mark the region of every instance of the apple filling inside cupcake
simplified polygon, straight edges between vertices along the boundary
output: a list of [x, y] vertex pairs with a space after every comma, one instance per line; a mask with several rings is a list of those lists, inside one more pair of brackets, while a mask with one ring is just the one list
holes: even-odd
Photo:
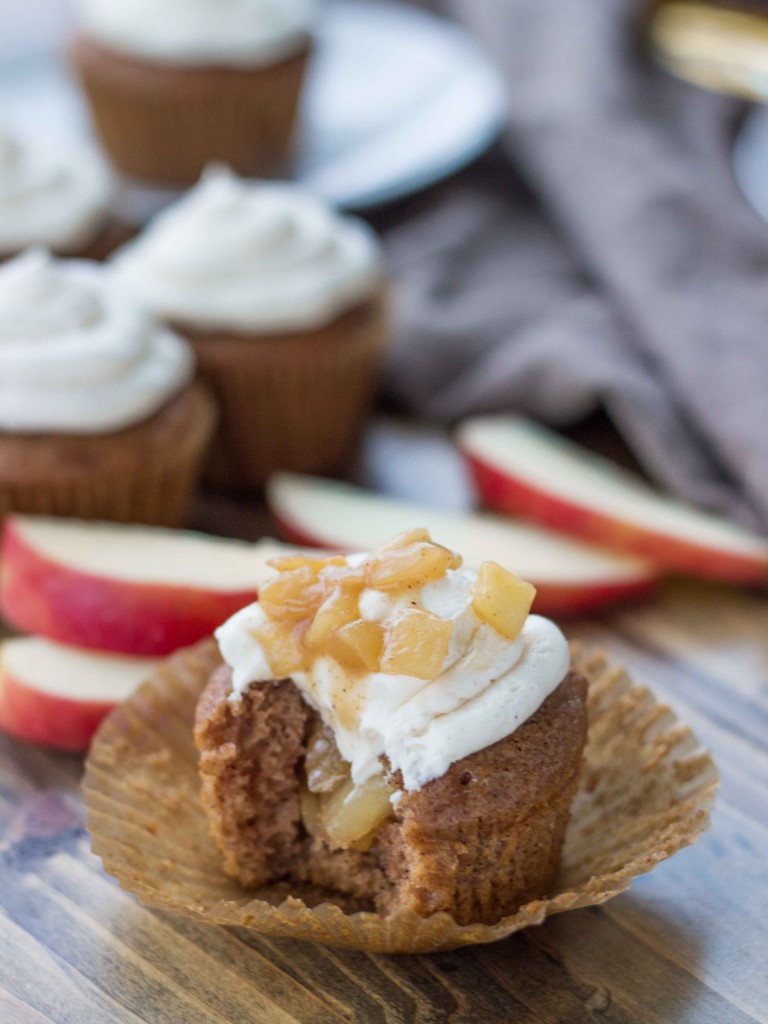
[[393, 816], [391, 797], [395, 791], [384, 773], [376, 773], [360, 784], [355, 784], [350, 777], [350, 764], [341, 757], [330, 728], [320, 721], [314, 728], [308, 742], [304, 765], [305, 779], [300, 792], [302, 823], [310, 836], [321, 836], [332, 848], [364, 851], [370, 848], [379, 827]]

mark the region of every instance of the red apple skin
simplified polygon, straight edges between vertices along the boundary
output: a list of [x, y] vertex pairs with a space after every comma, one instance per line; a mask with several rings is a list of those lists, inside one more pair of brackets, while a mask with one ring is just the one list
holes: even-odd
[[223, 593], [194, 587], [133, 582], [82, 573], [45, 557], [33, 549], [10, 519], [6, 524], [0, 561], [0, 610], [4, 618], [18, 630], [69, 645], [103, 651], [146, 656], [161, 656], [210, 636], [225, 619], [256, 599], [257, 589]]
[[[543, 583], [532, 580], [537, 589], [533, 609], [537, 614], [554, 617], [564, 617], [585, 613], [626, 601], [650, 596], [658, 587], [659, 579], [653, 576], [623, 581], [610, 580], [603, 583], [595, 581], [585, 584], [557, 584]], [[328, 544], [308, 534], [291, 522], [273, 513], [282, 537], [286, 542], [305, 547], [322, 547], [329, 551]]]
[[484, 503], [488, 508], [520, 517], [565, 534], [596, 543], [610, 549], [645, 558], [665, 570], [728, 583], [753, 584], [764, 583], [768, 578], [768, 560], [721, 551], [644, 529], [542, 491], [522, 480], [508, 475], [468, 453], [464, 453]]
[[87, 751], [92, 737], [102, 720], [114, 707], [115, 703], [74, 700], [43, 692], [14, 677], [6, 671], [0, 675], [0, 729], [18, 739], [64, 751], [79, 753]]

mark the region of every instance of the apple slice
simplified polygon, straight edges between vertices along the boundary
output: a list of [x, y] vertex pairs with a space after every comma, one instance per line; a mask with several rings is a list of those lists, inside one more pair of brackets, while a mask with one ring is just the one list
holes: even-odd
[[488, 514], [455, 513], [395, 500], [331, 480], [286, 473], [273, 476], [267, 487], [268, 502], [285, 538], [293, 542], [351, 551], [373, 548], [392, 536], [420, 526], [428, 528], [434, 540], [462, 554], [466, 564], [477, 568], [485, 561], [495, 561], [537, 586], [535, 610], [546, 615], [579, 612], [652, 591], [658, 577], [654, 567], [638, 559], [618, 555], [563, 538], [548, 531]]
[[255, 598], [260, 583], [272, 572], [265, 563], [275, 552], [275, 544], [256, 544], [161, 528], [20, 516], [7, 519], [0, 558], [0, 608], [6, 620], [19, 630], [75, 646], [136, 655], [163, 655], [209, 635], [220, 623]]
[[727, 582], [757, 583], [768, 579], [768, 540], [708, 513], [658, 493], [633, 474], [535, 424], [517, 417], [481, 417], [464, 422], [456, 438], [472, 469], [485, 504], [494, 509], [531, 519], [542, 525], [622, 551], [653, 560], [664, 569]]
[[101, 654], [60, 646], [36, 637], [23, 637], [3, 641], [0, 645], [0, 729], [20, 739], [72, 752], [85, 751], [99, 723], [114, 706], [129, 696], [157, 665], [159, 660]]

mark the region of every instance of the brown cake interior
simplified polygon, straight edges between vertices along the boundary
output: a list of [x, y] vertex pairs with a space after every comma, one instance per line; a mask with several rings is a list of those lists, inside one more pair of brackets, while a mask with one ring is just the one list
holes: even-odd
[[418, 791], [404, 792], [392, 818], [380, 827], [368, 851], [332, 849], [320, 833], [310, 837], [302, 822], [300, 796], [306, 777], [304, 762], [308, 740], [319, 719], [289, 679], [252, 684], [240, 700], [230, 701], [232, 675], [226, 666], [215, 672], [201, 697], [197, 711], [195, 736], [200, 754], [203, 802], [227, 872], [248, 888], [283, 879], [309, 883], [352, 896], [361, 907], [387, 913], [411, 908], [422, 916], [446, 910], [460, 923], [494, 922], [529, 900], [546, 895], [555, 879], [571, 802], [578, 783], [587, 727], [585, 678], [571, 671], [532, 717], [506, 738], [453, 764], [441, 778], [431, 781]]

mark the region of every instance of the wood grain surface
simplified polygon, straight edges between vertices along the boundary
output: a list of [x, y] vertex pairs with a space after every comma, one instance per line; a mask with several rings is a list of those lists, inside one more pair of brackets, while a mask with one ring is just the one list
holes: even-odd
[[[0, 1017], [2, 1024], [146, 1022], [150, 1024], [331, 1024], [339, 1021], [445, 1024], [606, 1021], [619, 1024], [768, 1022], [768, 596], [694, 583], [673, 583], [651, 603], [565, 624], [568, 635], [604, 646], [672, 705], [714, 754], [723, 779], [711, 830], [695, 844], [635, 883], [630, 891], [601, 907], [570, 912], [495, 945], [428, 956], [389, 957], [349, 953], [289, 940], [268, 939], [248, 931], [205, 926], [142, 907], [105, 875], [89, 848], [79, 790], [83, 760], [0, 737]], [[200, 508], [200, 524], [251, 536], [264, 526], [263, 518], [220, 502]]]

